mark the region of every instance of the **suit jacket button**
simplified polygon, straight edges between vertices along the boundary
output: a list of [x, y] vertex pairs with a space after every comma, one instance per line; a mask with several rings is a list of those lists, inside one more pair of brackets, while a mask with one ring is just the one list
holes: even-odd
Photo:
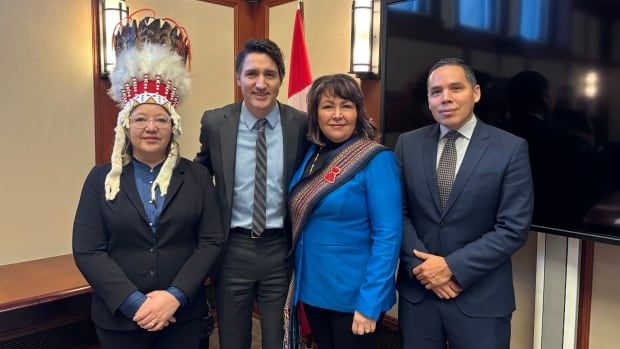
[[155, 248], [151, 248], [150, 247], [149, 252], [154, 253], [155, 253], [156, 249], [155, 251]]
[[154, 277], [156, 276], [156, 272], [154, 270], [150, 270], [152, 271], [149, 271], [149, 275], [150, 277]]

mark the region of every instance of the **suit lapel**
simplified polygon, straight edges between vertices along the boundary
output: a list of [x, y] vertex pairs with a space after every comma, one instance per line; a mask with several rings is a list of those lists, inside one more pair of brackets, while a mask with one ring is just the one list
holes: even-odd
[[132, 204], [146, 223], [148, 221], [145, 213], [143, 204], [138, 193], [135, 181], [133, 164], [129, 163], [123, 167], [123, 171], [121, 175], [121, 188], [120, 190], [126, 194]]
[[488, 130], [482, 122], [478, 120], [467, 149], [462, 163], [456, 177], [445, 209], [443, 215], [445, 215], [449, 210], [461, 193], [465, 185], [468, 181], [477, 165], [484, 154], [488, 146]]
[[217, 178], [225, 187], [229, 207], [232, 207], [232, 201], [234, 182], [234, 172], [236, 153], [236, 146], [239, 123], [240, 118], [241, 104], [237, 103], [232, 111], [225, 114], [221, 125], [219, 134], [220, 140], [222, 159], [223, 178]]
[[426, 136], [426, 140], [424, 144], [424, 149], [422, 150], [423, 156], [423, 164], [429, 191], [438, 212], [441, 213], [441, 209], [436, 177], [436, 165], [437, 147], [439, 135], [439, 126], [436, 124], [433, 128], [432, 126]]
[[183, 165], [184, 164], [180, 163], [174, 170], [170, 182], [167, 193], [164, 200], [164, 205], [162, 211], [162, 215], [178, 191], [180, 187], [184, 180], [184, 174], [185, 170]]
[[298, 150], [298, 142], [299, 134], [298, 129], [295, 124], [295, 118], [290, 115], [281, 103], [280, 105], [280, 116], [282, 124], [283, 139], [284, 175], [283, 179], [284, 179], [285, 192], [288, 184], [295, 169], [295, 162]]

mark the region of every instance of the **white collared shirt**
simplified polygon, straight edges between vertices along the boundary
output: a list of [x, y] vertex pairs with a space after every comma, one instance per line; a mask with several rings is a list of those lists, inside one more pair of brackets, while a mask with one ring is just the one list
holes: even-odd
[[[457, 175], [463, 160], [476, 125], [477, 119], [474, 114], [473, 117], [463, 125], [460, 129], [456, 130], [460, 133], [460, 137], [455, 140], [455, 144], [457, 155], [457, 160], [456, 165], [455, 176]], [[450, 130], [444, 126], [440, 124], [440, 135], [438, 143], [436, 158], [436, 168], [438, 167], [440, 158], [444, 148], [446, 141], [445, 136]]]
[[[254, 184], [255, 180], [257, 124], [258, 119], [249, 111], [243, 102], [241, 108], [237, 137], [232, 209], [231, 227], [237, 227], [251, 229], [252, 223]], [[266, 117], [268, 122], [265, 128], [267, 151], [266, 228], [282, 228], [284, 217], [283, 207], [284, 195], [284, 183], [283, 136], [281, 117], [278, 102]]]

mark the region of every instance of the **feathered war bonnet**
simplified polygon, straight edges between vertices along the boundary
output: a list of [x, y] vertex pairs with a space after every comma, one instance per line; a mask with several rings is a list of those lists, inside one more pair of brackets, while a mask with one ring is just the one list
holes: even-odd
[[167, 158], [151, 188], [151, 199], [155, 200], [157, 186], [162, 196], [166, 195], [172, 174], [179, 160], [179, 150], [178, 139], [182, 133], [181, 120], [175, 109], [188, 90], [190, 85], [189, 68], [191, 60], [190, 42], [185, 29], [169, 18], [155, 18], [153, 13], [153, 17], [146, 17], [138, 22], [132, 18], [140, 10], [133, 13], [118, 25], [113, 37], [114, 46], [117, 58], [116, 63], [110, 75], [111, 87], [108, 92], [109, 96], [116, 101], [121, 109], [118, 115], [111, 161], [111, 169], [105, 180], [105, 196], [108, 201], [114, 200], [120, 189], [120, 178], [123, 166], [131, 161], [127, 134], [129, 127], [129, 116], [136, 107], [142, 104], [156, 104], [162, 106], [170, 114], [172, 122], [172, 137]]

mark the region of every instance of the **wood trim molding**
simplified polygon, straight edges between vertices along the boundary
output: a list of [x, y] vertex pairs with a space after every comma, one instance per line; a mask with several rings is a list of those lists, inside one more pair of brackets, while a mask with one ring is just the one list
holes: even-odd
[[361, 88], [364, 95], [364, 100], [367, 113], [381, 133], [382, 130], [381, 117], [381, 80], [367, 80], [361, 79]]
[[398, 332], [399, 330], [399, 323], [397, 318], [387, 315], [385, 315], [382, 322], [383, 327], [389, 330], [394, 332]]
[[[0, 312], [0, 347], [6, 348], [3, 344], [13, 343], [16, 344], [22, 342], [19, 338], [34, 335], [39, 338], [46, 336], [43, 332], [79, 322], [85, 321], [90, 322], [90, 313], [91, 295], [88, 291], [87, 293], [78, 293], [55, 299], [42, 302], [35, 302], [23, 307], [11, 309], [6, 311]], [[30, 346], [21, 346], [17, 345], [21, 348]], [[85, 333], [79, 333], [78, 337]], [[9, 347], [16, 347], [9, 344]]]
[[36, 305], [73, 297], [84, 294], [91, 294], [92, 290], [89, 285], [85, 285], [76, 288], [63, 290], [59, 290], [48, 293], [42, 295], [19, 299], [4, 303], [0, 307], [0, 313], [8, 312]]
[[90, 292], [90, 287], [75, 265], [73, 255], [68, 254], [59, 256], [23, 262], [0, 266], [0, 289], [4, 290], [0, 296], [0, 313], [24, 307], [56, 300]]
[[273, 7], [285, 4], [298, 1], [299, 0], [266, 0], [262, 2], [266, 8]]
[[110, 161], [113, 143], [114, 128], [119, 110], [115, 103], [106, 93], [111, 86], [109, 80], [100, 77], [99, 56], [99, 0], [91, 0], [92, 26], [93, 40], [92, 44], [93, 52], [93, 75], [94, 97], [94, 115], [95, 137], [95, 162], [98, 164], [106, 163]]
[[59, 256], [22, 262], [0, 266], [0, 322], [0, 342], [65, 324], [88, 319], [90, 311], [91, 288], [79, 271], [74, 261], [73, 255], [69, 254]]
[[577, 349], [589, 349], [589, 344], [592, 293], [593, 273], [594, 247], [595, 245], [593, 241], [586, 240], [582, 240], [580, 271], [579, 302], [578, 311], [577, 334]]
[[241, 0], [199, 0], [201, 1], [218, 5], [220, 5], [228, 7], [236, 7], [239, 5], [240, 1]]
[[100, 71], [98, 62], [99, 58], [99, 11], [98, 0], [91, 0], [91, 11], [92, 33], [93, 71], [94, 105], [94, 113], [95, 139], [95, 161], [98, 165], [100, 162], [100, 148], [102, 128], [100, 124], [102, 119], [101, 115], [102, 111], [101, 104], [99, 99], [100, 91], [99, 77]]

